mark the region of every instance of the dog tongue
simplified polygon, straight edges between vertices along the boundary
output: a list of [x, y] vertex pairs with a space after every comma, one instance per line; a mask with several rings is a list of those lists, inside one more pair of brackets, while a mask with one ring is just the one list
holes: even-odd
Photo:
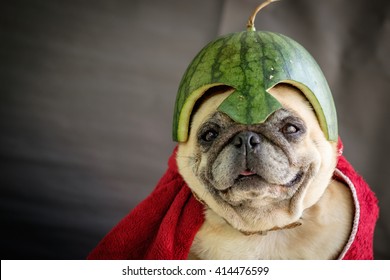
[[245, 170], [241, 172], [240, 171], [240, 175], [244, 176], [248, 176], [256, 174], [256, 173], [253, 172], [249, 170]]

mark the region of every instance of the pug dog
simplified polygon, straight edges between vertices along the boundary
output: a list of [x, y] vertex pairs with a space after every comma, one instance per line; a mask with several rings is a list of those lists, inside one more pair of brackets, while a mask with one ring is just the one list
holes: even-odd
[[195, 237], [189, 255], [191, 259], [336, 259], [347, 241], [352, 228], [354, 207], [351, 192], [343, 183], [332, 179], [337, 161], [337, 143], [328, 141], [321, 129], [313, 109], [300, 90], [288, 84], [279, 84], [268, 91], [282, 104], [282, 108], [276, 111], [260, 124], [246, 125], [235, 122], [223, 113], [218, 111], [218, 106], [235, 90], [226, 86], [215, 87], [202, 97], [192, 114], [188, 141], [179, 144], [177, 155], [177, 162], [180, 173], [198, 200], [204, 205], [205, 221]]

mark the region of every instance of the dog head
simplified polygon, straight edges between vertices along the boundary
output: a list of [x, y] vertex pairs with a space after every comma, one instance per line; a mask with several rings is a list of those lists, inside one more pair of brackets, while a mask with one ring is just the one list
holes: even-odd
[[329, 142], [324, 136], [312, 107], [299, 90], [291, 86], [280, 84], [268, 91], [282, 104], [282, 108], [276, 111], [260, 124], [246, 125], [235, 122], [216, 108], [234, 91], [230, 87], [217, 87], [207, 93], [194, 110], [191, 121], [188, 141], [179, 144], [177, 159], [179, 171], [193, 192], [204, 204], [236, 229], [246, 233], [252, 233], [284, 227], [297, 221], [302, 215], [304, 210], [316, 203], [324, 192], [329, 183], [336, 164], [336, 143]]

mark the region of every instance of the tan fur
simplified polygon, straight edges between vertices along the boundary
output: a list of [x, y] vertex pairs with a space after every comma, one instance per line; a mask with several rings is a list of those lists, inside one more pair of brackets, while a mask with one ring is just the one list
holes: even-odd
[[[286, 194], [284, 190], [276, 190], [277, 195], [291, 198], [287, 205], [274, 203], [278, 196], [271, 198], [273, 203], [266, 204], [270, 199], [269, 193], [264, 194], [265, 199], [254, 203], [259, 208], [255, 211], [251, 210], [239, 215], [228, 206], [222, 205], [210, 195], [194, 171], [205, 166], [206, 154], [199, 157], [193, 155], [197, 145], [196, 130], [216, 111], [218, 106], [232, 91], [221, 93], [212, 96], [203, 103], [193, 117], [188, 142], [179, 144], [178, 157], [178, 163], [179, 171], [189, 186], [200, 200], [205, 203], [205, 222], [197, 234], [191, 249], [190, 258], [210, 259], [335, 259], [341, 251], [347, 240], [351, 230], [353, 206], [351, 195], [348, 189], [340, 183], [330, 180], [336, 164], [336, 144], [328, 142], [325, 138], [312, 109], [300, 92], [295, 88], [283, 86], [277, 86], [269, 91], [281, 103], [283, 107], [297, 114], [305, 123], [307, 127], [306, 137], [294, 152], [301, 155], [309, 154], [315, 165], [315, 175], [306, 187], [298, 189], [294, 194]], [[298, 221], [303, 223], [297, 228], [268, 231], [275, 227], [282, 228]], [[248, 236], [241, 232], [259, 232], [266, 231], [266, 235], [253, 234]]]

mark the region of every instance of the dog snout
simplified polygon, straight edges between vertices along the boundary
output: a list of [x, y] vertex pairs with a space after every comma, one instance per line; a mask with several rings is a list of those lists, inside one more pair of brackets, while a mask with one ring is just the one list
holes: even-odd
[[244, 153], [247, 152], [252, 151], [258, 148], [260, 144], [261, 140], [261, 136], [258, 134], [254, 132], [250, 131], [243, 131], [245, 132], [241, 132], [234, 137], [231, 144]]

